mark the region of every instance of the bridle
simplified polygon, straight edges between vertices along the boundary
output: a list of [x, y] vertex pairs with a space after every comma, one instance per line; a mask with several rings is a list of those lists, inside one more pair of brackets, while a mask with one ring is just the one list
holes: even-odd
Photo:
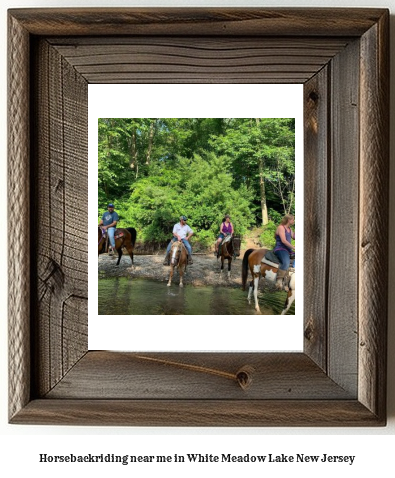
[[181, 241], [175, 241], [172, 246], [171, 251], [171, 264], [176, 265], [179, 259], [179, 255], [181, 254], [182, 248], [186, 248], [185, 247]]

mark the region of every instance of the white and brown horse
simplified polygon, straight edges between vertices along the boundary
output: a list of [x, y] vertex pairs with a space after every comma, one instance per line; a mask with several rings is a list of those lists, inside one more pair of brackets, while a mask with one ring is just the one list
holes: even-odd
[[183, 287], [183, 275], [186, 269], [188, 261], [188, 255], [185, 245], [180, 241], [175, 241], [172, 245], [170, 252], [170, 272], [169, 279], [167, 285], [169, 288], [171, 285], [172, 279], [175, 268], [178, 268], [180, 279], [179, 287]]
[[[275, 263], [267, 264], [262, 262], [262, 261], [269, 249], [250, 249], [245, 252], [242, 263], [242, 282], [243, 290], [245, 290], [248, 276], [248, 269], [250, 270], [252, 277], [250, 284], [248, 296], [248, 301], [251, 302], [251, 295], [254, 294], [255, 306], [256, 311], [260, 312], [257, 295], [258, 295], [258, 287], [260, 276], [274, 283], [277, 275], [278, 267]], [[289, 279], [285, 278], [284, 283], [284, 288], [287, 292], [287, 298], [283, 309], [281, 315], [287, 314], [286, 313], [295, 299], [295, 273], [289, 273]]]

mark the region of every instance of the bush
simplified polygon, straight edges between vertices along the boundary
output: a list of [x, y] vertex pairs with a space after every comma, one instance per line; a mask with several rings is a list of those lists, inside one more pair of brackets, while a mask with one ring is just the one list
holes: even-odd
[[212, 247], [219, 232], [221, 223], [226, 213], [231, 215], [236, 234], [244, 235], [255, 219], [251, 207], [252, 198], [251, 193], [246, 186], [242, 184], [237, 190], [232, 184], [232, 177], [228, 170], [229, 166], [227, 159], [208, 153], [204, 157], [197, 155], [190, 159], [186, 158], [178, 158], [178, 166], [174, 174], [169, 174], [165, 164], [162, 172], [158, 167], [153, 174], [135, 181], [130, 194], [117, 201], [116, 208], [120, 218], [119, 227], [135, 227], [140, 241], [168, 241], [171, 237], [174, 224], [178, 222], [180, 215], [184, 213], [188, 218], [188, 224], [193, 230], [195, 234], [191, 240], [199, 247], [207, 248]]
[[278, 225], [279, 225], [283, 217], [284, 216], [277, 211], [271, 208], [269, 208], [268, 211], [269, 220]]
[[263, 227], [263, 232], [260, 236], [260, 240], [263, 246], [264, 247], [270, 249], [274, 248], [276, 241], [275, 237], [275, 233], [277, 226], [273, 221], [269, 221], [267, 225]]
[[208, 230], [201, 230], [196, 233], [191, 239], [191, 243], [195, 252], [204, 249], [212, 248], [214, 244], [215, 240], [215, 236], [213, 235], [212, 231]]

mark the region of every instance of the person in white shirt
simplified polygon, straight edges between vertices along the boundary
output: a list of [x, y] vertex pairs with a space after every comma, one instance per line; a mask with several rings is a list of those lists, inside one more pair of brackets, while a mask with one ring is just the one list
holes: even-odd
[[180, 222], [174, 225], [173, 230], [173, 237], [169, 243], [167, 247], [166, 254], [164, 262], [164, 265], [169, 265], [169, 255], [171, 248], [173, 242], [178, 241], [182, 241], [187, 250], [188, 254], [188, 264], [193, 264], [192, 257], [192, 249], [189, 240], [194, 233], [191, 228], [187, 224], [187, 217], [183, 215], [180, 218]]

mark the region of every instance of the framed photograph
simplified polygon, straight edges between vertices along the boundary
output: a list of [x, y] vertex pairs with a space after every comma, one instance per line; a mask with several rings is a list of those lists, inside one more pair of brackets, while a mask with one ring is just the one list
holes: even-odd
[[[105, 238], [99, 230], [99, 266], [96, 249], [88, 249], [89, 266], [89, 333], [88, 348], [92, 350], [147, 351], [303, 351], [303, 224], [297, 225], [298, 267], [294, 274], [299, 287], [288, 294], [296, 299], [282, 315], [288, 292], [276, 290], [272, 266], [268, 265], [268, 279], [259, 283], [259, 312], [255, 307], [253, 293], [249, 294], [252, 277], [247, 259], [254, 249], [264, 246], [256, 244], [265, 229], [265, 249], [274, 248], [276, 226], [286, 213], [303, 218], [303, 84], [257, 84], [249, 86], [249, 97], [255, 101], [246, 101], [245, 84], [96, 84], [88, 86], [89, 164], [89, 235], [95, 235], [98, 221], [109, 214], [106, 206], [113, 203], [118, 219], [117, 228], [135, 227], [134, 266], [126, 250], [118, 265], [118, 254], [104, 253]], [[170, 256], [164, 266], [166, 250], [181, 213], [188, 215], [186, 228], [192, 227], [193, 265], [170, 266]], [[213, 254], [224, 213], [230, 213], [230, 224], [235, 234], [229, 243], [234, 254], [221, 254]], [[268, 177], [264, 192], [271, 221], [262, 229], [262, 204], [259, 168]], [[240, 322], [247, 329], [254, 329], [255, 333], [240, 336]]]
[[[8, 89], [9, 129], [9, 422], [25, 424], [160, 426], [382, 426], [386, 424], [386, 360], [389, 155], [389, 14], [387, 9], [192, 9], [83, 8], [79, 9], [17, 9], [9, 11], [9, 85]], [[256, 102], [260, 84], [302, 84], [303, 96], [303, 290], [303, 351], [264, 351], [260, 349], [156, 351], [145, 348], [131, 351], [89, 348], [88, 340], [88, 254], [94, 243], [88, 228], [88, 86], [102, 84], [131, 85], [243, 85], [247, 101]], [[254, 325], [241, 320], [236, 324], [240, 338], [257, 335]], [[175, 328], [165, 327], [162, 334], [176, 334]], [[277, 101], [280, 106], [284, 99], [279, 91]], [[213, 332], [208, 324], [206, 334]]]

